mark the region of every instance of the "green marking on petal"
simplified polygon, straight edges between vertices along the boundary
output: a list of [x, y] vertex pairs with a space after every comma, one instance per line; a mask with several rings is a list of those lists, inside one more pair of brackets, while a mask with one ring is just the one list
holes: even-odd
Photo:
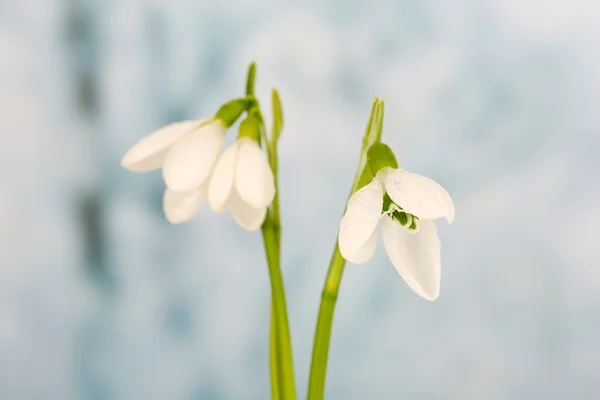
[[386, 212], [390, 209], [391, 204], [393, 204], [393, 202], [387, 193], [384, 194], [384, 195], [382, 207], [382, 214]]
[[386, 213], [393, 219], [399, 222], [403, 226], [412, 231], [417, 231], [418, 227], [417, 222], [419, 218], [409, 213], [407, 213], [399, 206], [395, 203], [391, 199], [387, 193], [384, 194], [382, 209], [382, 214]]
[[408, 228], [410, 230], [416, 231], [418, 227], [417, 226], [417, 218], [413, 216], [412, 221]]
[[392, 214], [392, 218], [396, 219], [402, 226], [406, 226], [408, 222], [409, 215], [403, 212], [396, 211]]

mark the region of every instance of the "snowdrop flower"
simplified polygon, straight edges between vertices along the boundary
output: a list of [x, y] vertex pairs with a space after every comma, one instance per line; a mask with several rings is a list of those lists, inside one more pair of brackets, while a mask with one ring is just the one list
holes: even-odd
[[377, 243], [377, 227], [380, 222], [385, 250], [390, 260], [404, 280], [417, 294], [426, 299], [432, 301], [439, 297], [441, 272], [440, 247], [436, 226], [433, 220], [445, 217], [450, 224], [454, 218], [454, 208], [452, 200], [446, 190], [434, 181], [424, 176], [399, 169], [394, 155], [388, 146], [379, 142], [370, 148], [368, 154], [369, 164], [375, 177], [371, 182], [353, 194], [348, 202], [346, 211], [341, 221], [338, 239], [340, 252], [345, 259], [356, 264], [364, 263], [372, 257]]
[[163, 198], [163, 208], [167, 219], [174, 224], [186, 222], [195, 216], [206, 201], [209, 177], [221, 150], [228, 127], [232, 125], [246, 108], [246, 100], [238, 99], [225, 104], [212, 119], [206, 119], [173, 123], [155, 131], [139, 141], [126, 153], [121, 162], [123, 167], [136, 172], [145, 172], [162, 168], [162, 174], [167, 185]]
[[265, 154], [260, 148], [258, 120], [250, 115], [240, 126], [240, 135], [234, 144], [223, 152], [217, 162], [211, 176], [208, 188], [208, 200], [212, 210], [219, 213], [228, 210], [236, 222], [243, 228], [250, 231], [258, 229], [264, 221], [268, 207], [274, 199], [275, 191], [274, 176]]

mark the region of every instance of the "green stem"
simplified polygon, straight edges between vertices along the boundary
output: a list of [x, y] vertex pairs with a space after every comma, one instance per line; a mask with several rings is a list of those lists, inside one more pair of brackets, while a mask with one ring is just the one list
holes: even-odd
[[327, 276], [321, 298], [321, 303], [318, 316], [317, 325], [313, 347], [313, 353], [309, 379], [308, 400], [324, 399], [324, 389], [328, 356], [334, 311], [345, 264], [345, 259], [341, 256], [337, 243], [331, 259]]
[[246, 95], [253, 97], [254, 106], [247, 113], [255, 112], [259, 118], [261, 134], [264, 143], [267, 150], [269, 163], [273, 173], [276, 191], [274, 199], [261, 228], [269, 272], [272, 292], [271, 300], [271, 315], [269, 349], [269, 361], [271, 377], [272, 400], [295, 400], [296, 395], [295, 387], [291, 341], [283, 280], [281, 271], [280, 258], [281, 241], [277, 169], [277, 140], [281, 126], [281, 120], [277, 125], [277, 131], [273, 132], [271, 140], [268, 139], [259, 103], [254, 97], [254, 91], [256, 72], [256, 65], [253, 61], [249, 68], [246, 86]]
[[[336, 245], [332, 255], [321, 298], [321, 303], [317, 320], [313, 350], [307, 399], [312, 400], [323, 400], [328, 357], [334, 312], [346, 260], [342, 257], [336, 240]], [[375, 143], [380, 141], [381, 135], [383, 115], [383, 101], [376, 98], [373, 105], [369, 122], [363, 140], [359, 165], [350, 192], [350, 196], [372, 179], [372, 175], [367, 165], [367, 153], [370, 146]]]
[[[277, 369], [276, 385], [272, 383], [272, 393], [274, 388], [279, 391], [274, 399], [295, 399], [295, 389], [291, 341], [283, 281], [280, 264], [281, 235], [278, 191], [277, 189], [275, 196], [262, 228], [263, 238], [268, 262], [272, 288], [272, 294], [271, 353], [271, 375], [274, 379], [273, 369]], [[274, 177], [275, 185], [278, 190], [277, 168], [277, 154], [275, 140], [267, 141], [269, 161]]]
[[272, 211], [270, 209], [262, 226], [263, 239], [268, 263], [272, 294], [272, 301], [274, 333], [271, 337], [274, 341], [274, 361], [276, 365], [277, 373], [277, 386], [279, 397], [284, 400], [295, 400], [295, 390], [292, 351], [283, 280], [279, 263], [279, 249], [277, 246], [278, 228], [274, 220]]
[[271, 396], [272, 400], [279, 400], [280, 398], [279, 394], [280, 392], [278, 384], [277, 348], [276, 342], [275, 319], [275, 313], [273, 303], [271, 306], [271, 321], [270, 325], [269, 348], [269, 363], [271, 379]]

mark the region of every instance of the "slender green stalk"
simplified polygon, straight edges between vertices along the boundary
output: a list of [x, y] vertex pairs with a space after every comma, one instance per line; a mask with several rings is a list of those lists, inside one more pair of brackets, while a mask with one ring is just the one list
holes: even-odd
[[[272, 400], [295, 400], [296, 396], [291, 341], [285, 296], [285, 292], [281, 270], [280, 259], [281, 240], [277, 170], [277, 141], [279, 137], [282, 124], [282, 116], [279, 101], [277, 105], [279, 111], [274, 117], [273, 131], [270, 141], [267, 135], [262, 115], [258, 101], [254, 99], [254, 108], [248, 111], [257, 113], [260, 121], [261, 134], [267, 150], [269, 162], [274, 176], [276, 193], [271, 207], [268, 211], [263, 224], [261, 228], [269, 272], [272, 292], [270, 333], [269, 346], [269, 361], [271, 377]], [[254, 97], [254, 89], [256, 73], [256, 66], [253, 62], [249, 68], [246, 89], [246, 95]]]
[[[281, 274], [280, 260], [281, 238], [279, 203], [277, 143], [282, 125], [282, 118], [278, 96], [274, 90], [274, 96], [277, 96], [277, 102], [274, 108], [278, 108], [280, 112], [275, 112], [273, 129], [271, 138], [265, 142], [268, 151], [269, 163], [273, 172], [276, 190], [273, 202], [262, 227], [263, 237], [268, 260], [272, 286], [272, 306], [274, 322], [272, 325], [274, 329], [275, 344], [272, 358], [278, 370], [278, 384], [276, 389], [279, 389], [278, 399], [296, 399], [291, 341], [283, 281]], [[272, 261], [269, 261], [269, 252], [276, 253]], [[268, 249], [270, 243], [272, 250]]]
[[292, 351], [284, 288], [281, 270], [279, 264], [279, 251], [276, 246], [278, 230], [273, 219], [273, 213], [269, 210], [267, 217], [262, 227], [263, 239], [269, 270], [272, 292], [272, 299], [274, 334], [275, 342], [274, 360], [277, 368], [276, 378], [277, 380], [278, 398], [285, 400], [295, 400], [295, 390]]
[[[273, 89], [273, 97], [277, 96], [277, 101], [273, 103], [275, 108], [279, 110], [279, 114], [274, 116], [274, 123], [272, 131], [272, 137], [270, 141], [264, 134], [268, 148], [269, 163], [273, 171], [275, 187], [278, 189], [278, 167], [277, 150], [276, 146], [281, 130], [281, 123], [283, 118], [281, 114], [281, 109], [277, 92]], [[272, 205], [272, 213], [273, 219], [277, 227], [276, 236], [277, 247], [280, 252], [281, 246], [281, 231], [279, 205], [279, 190], [276, 190], [275, 196]], [[271, 354], [271, 371], [272, 381], [277, 381], [273, 379], [274, 375], [273, 370], [277, 368], [276, 362], [277, 358], [275, 341], [276, 335], [274, 319], [275, 317], [274, 307], [272, 306], [270, 350]], [[278, 386], [272, 382], [272, 400], [277, 400], [280, 398]], [[292, 385], [295, 383], [292, 378]], [[279, 255], [280, 262], [280, 254]]]
[[[308, 400], [323, 400], [324, 394], [326, 372], [334, 312], [346, 260], [341, 255], [336, 239], [336, 245], [332, 255], [321, 298], [321, 303], [317, 320], [309, 380], [308, 395]], [[363, 140], [359, 164], [350, 192], [350, 196], [372, 179], [372, 175], [367, 165], [367, 151], [372, 144], [380, 141], [383, 117], [383, 101], [376, 98], [373, 105], [369, 122]]]
[[[283, 379], [283, 375], [279, 373], [277, 335], [275, 320], [276, 319], [275, 309], [272, 298], [271, 311], [271, 317], [269, 337], [269, 365], [271, 380], [271, 396], [272, 400], [280, 400], [280, 389], [279, 382]], [[254, 96], [256, 72], [256, 63], [252, 62], [249, 67], [246, 84], [246, 96]], [[274, 245], [278, 252], [280, 248], [280, 242], [278, 239]], [[263, 131], [265, 143], [269, 143], [266, 133], [264, 129], [260, 129]], [[280, 254], [277, 255], [278, 265], [280, 262]], [[256, 108], [259, 108], [258, 103], [256, 100]], [[278, 219], [278, 213], [274, 216]], [[271, 153], [269, 148], [269, 158]], [[277, 182], [275, 182], [275, 186], [277, 187]], [[268, 246], [266, 242], [264, 246]], [[273, 244], [269, 244], [271, 247]]]
[[279, 382], [278, 374], [277, 355], [276, 335], [275, 326], [275, 313], [273, 303], [271, 306], [271, 320], [270, 325], [269, 348], [269, 363], [271, 379], [271, 396], [272, 400], [279, 400], [280, 398], [279, 394], [280, 392], [278, 384]]
[[[273, 119], [272, 134], [271, 140], [268, 141], [268, 147], [269, 163], [273, 172], [275, 187], [278, 189], [278, 165], [277, 146], [283, 123], [283, 116], [280, 99], [277, 90], [273, 89], [272, 94]], [[279, 204], [279, 190], [277, 190], [272, 204], [273, 216], [278, 228], [277, 233], [277, 242], [280, 250], [281, 240], [281, 230]]]

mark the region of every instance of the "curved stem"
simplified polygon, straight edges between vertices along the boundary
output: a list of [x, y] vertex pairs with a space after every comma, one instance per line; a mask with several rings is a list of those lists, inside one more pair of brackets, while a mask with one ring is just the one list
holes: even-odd
[[[323, 400], [326, 372], [334, 312], [346, 260], [341, 255], [336, 239], [336, 245], [331, 258], [327, 275], [322, 293], [314, 340], [307, 398], [311, 400]], [[373, 105], [369, 122], [363, 140], [359, 164], [351, 189], [349, 197], [372, 179], [372, 175], [367, 165], [367, 151], [372, 144], [380, 141], [383, 117], [383, 101], [376, 98]]]

